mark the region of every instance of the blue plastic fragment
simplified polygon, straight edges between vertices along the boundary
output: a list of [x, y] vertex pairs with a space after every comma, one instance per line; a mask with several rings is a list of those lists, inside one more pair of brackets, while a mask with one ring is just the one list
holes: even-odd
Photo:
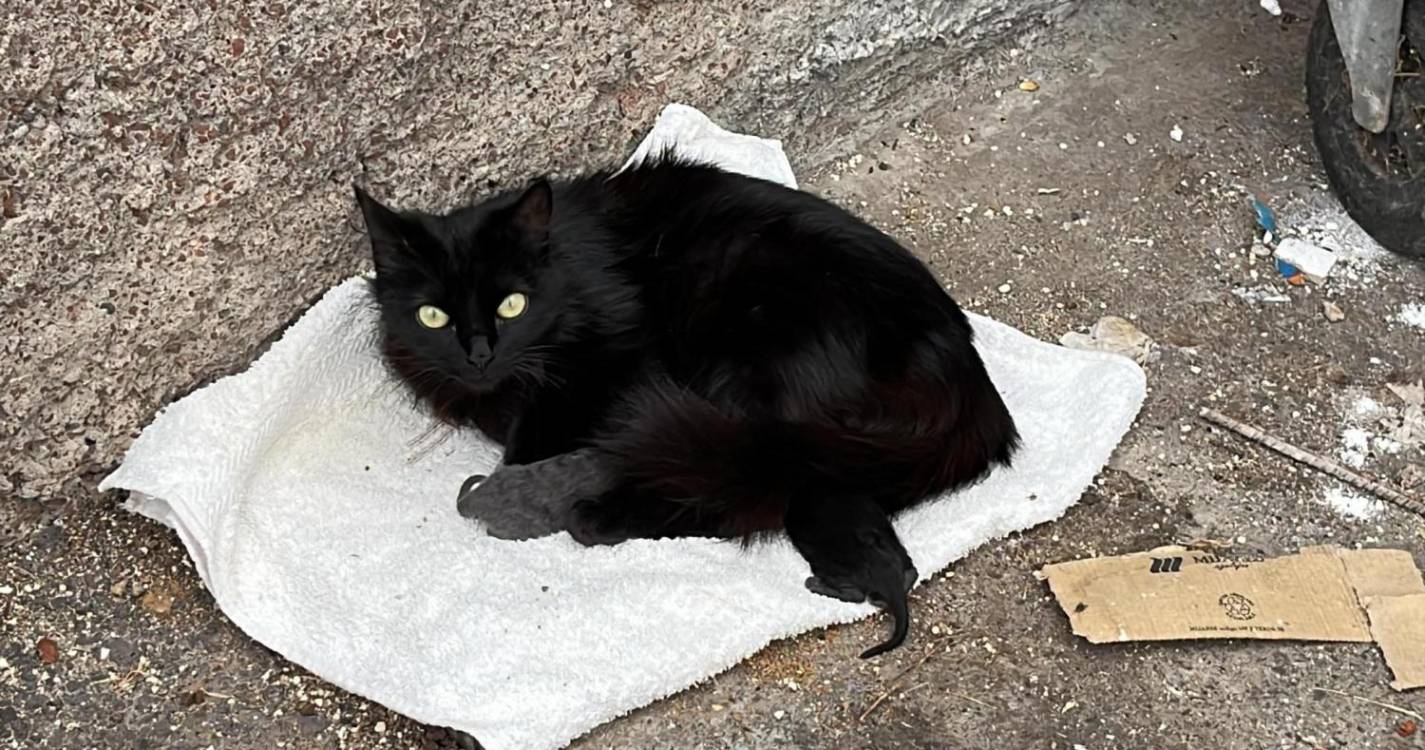
[[1293, 277], [1300, 273], [1299, 269], [1290, 263], [1280, 259], [1276, 259], [1276, 268], [1283, 277], [1288, 279]]
[[1256, 214], [1258, 226], [1265, 231], [1270, 232], [1275, 236], [1278, 232], [1278, 227], [1275, 216], [1270, 207], [1253, 197], [1253, 207]]

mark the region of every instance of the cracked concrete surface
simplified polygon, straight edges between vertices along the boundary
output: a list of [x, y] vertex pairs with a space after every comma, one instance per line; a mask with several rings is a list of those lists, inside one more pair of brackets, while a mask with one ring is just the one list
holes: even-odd
[[[1286, 16], [1272, 19], [1249, 1], [1094, 5], [1032, 46], [998, 48], [983, 71], [954, 87], [917, 77], [881, 108], [847, 110], [845, 128], [787, 139], [804, 186], [853, 208], [916, 249], [964, 305], [1052, 341], [1109, 313], [1129, 317], [1158, 342], [1158, 356], [1147, 365], [1151, 393], [1138, 422], [1098, 481], [1062, 520], [987, 545], [915, 591], [916, 624], [906, 648], [870, 663], [853, 656], [883, 631], [878, 619], [776, 643], [734, 669], [593, 731], [574, 747], [767, 748], [1422, 748], [1425, 737], [1400, 733], [1401, 710], [1425, 714], [1425, 696], [1393, 693], [1373, 645], [1233, 642], [1091, 646], [1075, 638], [1032, 571], [1044, 563], [1199, 539], [1215, 540], [1235, 554], [1279, 554], [1317, 543], [1401, 547], [1425, 565], [1425, 520], [1349, 494], [1331, 480], [1206, 426], [1193, 417], [1205, 403], [1321, 454], [1334, 455], [1399, 488], [1416, 481], [1425, 465], [1421, 446], [1391, 447], [1379, 415], [1402, 410], [1392, 387], [1425, 377], [1425, 332], [1405, 312], [1425, 296], [1425, 268], [1369, 249], [1325, 191], [1303, 103], [1301, 60], [1314, 3], [1284, 2]], [[417, 724], [327, 684], [250, 641], [218, 612], [170, 531], [119, 510], [116, 499], [75, 494], [77, 507], [0, 554], [0, 739], [15, 747], [446, 748], [461, 741], [446, 730]], [[1285, 225], [1342, 244], [1349, 258], [1325, 287], [1287, 288], [1253, 252], [1249, 193], [1272, 203]], [[355, 236], [334, 186], [326, 224], [292, 229], [323, 237], [334, 258], [327, 277], [307, 277], [314, 291], [345, 271]], [[382, 186], [414, 202], [456, 200], [427, 170], [409, 164], [380, 178]], [[290, 299], [221, 334], [248, 347], [300, 300]], [[634, 125], [615, 136], [587, 147], [590, 160], [622, 153]], [[58, 660], [47, 665], [35, 645], [43, 637], [56, 642]], [[544, 151], [509, 173], [560, 158]], [[1345, 314], [1335, 323], [1322, 313], [1328, 300]]]

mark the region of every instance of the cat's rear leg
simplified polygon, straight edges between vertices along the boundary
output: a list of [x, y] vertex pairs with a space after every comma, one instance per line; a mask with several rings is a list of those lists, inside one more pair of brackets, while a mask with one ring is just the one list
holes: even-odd
[[806, 586], [811, 592], [849, 602], [870, 601], [890, 613], [894, 620], [893, 633], [889, 639], [863, 652], [860, 657], [869, 658], [889, 651], [903, 644], [909, 629], [908, 592], [917, 579], [918, 574], [884, 511], [879, 505], [869, 498], [808, 497], [795, 499], [788, 508], [784, 522], [789, 539], [810, 565], [813, 575], [807, 579]]

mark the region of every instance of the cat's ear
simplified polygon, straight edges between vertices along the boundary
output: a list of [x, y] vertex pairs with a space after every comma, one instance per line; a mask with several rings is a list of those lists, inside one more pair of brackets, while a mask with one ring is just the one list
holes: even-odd
[[412, 252], [408, 237], [411, 229], [408, 221], [399, 214], [373, 198], [359, 186], [353, 186], [357, 202], [361, 209], [372, 248], [373, 258], [379, 272], [383, 266], [389, 266], [403, 258], [409, 257]]
[[516, 202], [514, 209], [514, 221], [516, 226], [528, 236], [542, 239], [548, 235], [553, 199], [551, 186], [547, 180], [541, 179], [530, 186]]

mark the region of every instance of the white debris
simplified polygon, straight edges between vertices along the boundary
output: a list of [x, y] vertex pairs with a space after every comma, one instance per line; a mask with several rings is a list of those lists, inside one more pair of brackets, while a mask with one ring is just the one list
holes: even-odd
[[1336, 283], [1348, 282], [1372, 282], [1381, 266], [1395, 263], [1397, 257], [1378, 243], [1363, 229], [1353, 221], [1333, 196], [1324, 192], [1303, 203], [1283, 206], [1279, 214], [1296, 235], [1334, 253], [1338, 263]]
[[1417, 303], [1410, 303], [1403, 306], [1399, 314], [1395, 315], [1395, 320], [1418, 329], [1425, 330], [1425, 304]]
[[[1386, 384], [1391, 395], [1380, 401], [1360, 387], [1348, 387], [1339, 395], [1337, 403], [1345, 422], [1341, 427], [1340, 440], [1335, 454], [1343, 464], [1359, 470], [1382, 456], [1402, 454], [1417, 450], [1425, 441], [1425, 383]], [[1335, 484], [1327, 489], [1322, 502], [1343, 517], [1363, 521], [1372, 519], [1379, 514], [1384, 506], [1372, 497], [1363, 496], [1345, 485]]]
[[1377, 400], [1366, 395], [1361, 395], [1351, 406], [1351, 415], [1358, 419], [1374, 419], [1379, 417], [1384, 413], [1384, 408]]
[[1171, 139], [1176, 142], [1182, 142], [1184, 133], [1180, 126], [1175, 124], [1169, 134]]
[[1336, 262], [1335, 254], [1319, 246], [1294, 237], [1282, 239], [1275, 251], [1277, 259], [1289, 263], [1297, 268], [1311, 280], [1321, 284], [1327, 279]]
[[1254, 304], [1276, 304], [1289, 303], [1291, 298], [1272, 287], [1247, 288], [1247, 287], [1233, 287], [1232, 293], [1244, 301]]
[[1370, 442], [1371, 434], [1366, 430], [1356, 427], [1352, 427], [1345, 430], [1342, 434], [1341, 446], [1338, 450], [1338, 454], [1342, 461], [1353, 468], [1363, 468], [1370, 451]]
[[1260, 0], [1260, 7], [1265, 10], [1270, 14], [1274, 16], [1282, 16], [1282, 10], [1279, 3], [1279, 0]]
[[1375, 436], [1372, 442], [1373, 446], [1379, 451], [1387, 454], [1394, 455], [1398, 454], [1404, 449], [1404, 445], [1400, 442], [1390, 437], [1382, 436]]
[[1329, 488], [1323, 499], [1326, 505], [1341, 516], [1357, 520], [1366, 521], [1371, 520], [1379, 516], [1383, 509], [1383, 502], [1361, 494], [1340, 485]]

